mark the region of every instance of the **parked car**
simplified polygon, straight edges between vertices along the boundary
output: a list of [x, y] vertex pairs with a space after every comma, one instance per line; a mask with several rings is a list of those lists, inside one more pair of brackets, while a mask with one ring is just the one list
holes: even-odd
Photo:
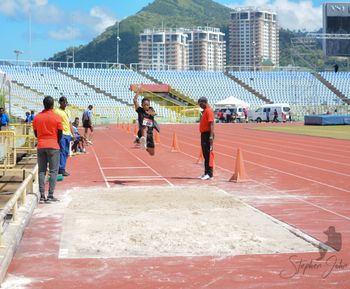
[[276, 110], [278, 114], [278, 116], [277, 120], [280, 122], [285, 122], [290, 119], [289, 118], [290, 110], [291, 110], [289, 104], [285, 103], [280, 103], [282, 104], [268, 104], [260, 106], [257, 110], [248, 113], [248, 118], [253, 121], [260, 122], [264, 121], [268, 121], [267, 116], [268, 113], [269, 117], [269, 121], [272, 121], [274, 117], [274, 111]]

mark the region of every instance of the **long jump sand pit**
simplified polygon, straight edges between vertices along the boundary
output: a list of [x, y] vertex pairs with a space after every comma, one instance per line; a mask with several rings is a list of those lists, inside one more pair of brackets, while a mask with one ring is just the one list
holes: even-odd
[[60, 258], [108, 258], [133, 257], [188, 256], [225, 256], [247, 254], [260, 254], [302, 252], [310, 252], [318, 250], [314, 246], [293, 234], [282, 225], [260, 212], [250, 207], [218, 188], [209, 186], [199, 187], [168, 187], [140, 187], [101, 189], [75, 189], [70, 191], [68, 196], [70, 200], [65, 210], [60, 249]]

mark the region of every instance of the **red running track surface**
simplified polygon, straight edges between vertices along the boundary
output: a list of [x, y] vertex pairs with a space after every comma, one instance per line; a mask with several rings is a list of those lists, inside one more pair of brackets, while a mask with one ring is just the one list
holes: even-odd
[[[97, 127], [94, 137], [94, 145], [88, 147], [88, 154], [69, 158], [68, 168], [72, 175], [57, 185], [57, 197], [69, 188], [76, 187], [155, 185], [173, 186], [180, 185], [209, 185], [218, 186], [256, 208], [322, 241], [326, 240], [325, 230], [332, 225], [342, 234], [342, 251], [330, 254], [328, 263], [323, 262], [319, 268], [295, 268], [289, 259], [302, 260], [303, 264], [310, 262], [318, 257], [318, 253], [255, 255], [244, 255], [225, 258], [201, 257], [180, 257], [125, 259], [59, 259], [58, 254], [63, 211], [49, 216], [41, 216], [39, 208], [31, 220], [9, 269], [10, 278], [16, 277], [27, 278], [33, 280], [23, 288], [107, 288], [296, 288], [346, 288], [350, 288], [350, 168], [349, 141], [286, 134], [253, 130], [256, 125], [244, 124], [223, 124], [215, 126], [216, 136], [214, 145], [216, 166], [214, 181], [201, 181], [197, 177], [203, 173], [203, 168], [196, 163], [200, 153], [200, 138], [197, 125], [163, 125], [160, 137], [161, 144], [156, 146], [156, 156], [152, 157], [132, 144], [133, 136], [115, 125]], [[249, 181], [242, 183], [232, 183], [227, 181], [233, 173], [237, 147], [242, 149], [245, 166]], [[171, 153], [172, 135], [176, 132], [181, 152]]]

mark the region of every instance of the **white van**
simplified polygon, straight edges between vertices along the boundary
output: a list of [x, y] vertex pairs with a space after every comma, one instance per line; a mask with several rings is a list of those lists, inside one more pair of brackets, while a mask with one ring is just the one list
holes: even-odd
[[257, 110], [253, 111], [248, 114], [248, 118], [253, 121], [260, 122], [264, 121], [268, 122], [268, 121], [272, 122], [274, 118], [274, 111], [276, 110], [278, 114], [278, 116], [277, 120], [280, 122], [286, 122], [289, 118], [290, 111], [290, 107], [289, 104], [285, 103], [279, 103], [281, 104], [275, 103], [277, 104], [268, 104], [260, 106]]
[[[245, 122], [243, 121], [245, 120], [244, 109], [248, 109], [242, 106], [217, 106], [214, 112], [216, 118], [218, 118], [217, 114], [218, 114], [219, 111], [224, 113], [225, 122]], [[226, 115], [229, 114], [230, 116], [230, 120], [228, 121]]]

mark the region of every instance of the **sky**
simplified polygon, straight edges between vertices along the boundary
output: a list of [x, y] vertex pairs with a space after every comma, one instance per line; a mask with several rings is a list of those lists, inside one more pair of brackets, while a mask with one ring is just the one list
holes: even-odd
[[[42, 60], [51, 56], [55, 53], [62, 51], [69, 47], [86, 44], [116, 22], [136, 13], [153, 0], [0, 0], [0, 59], [15, 59], [15, 50], [22, 51], [18, 59], [27, 60]], [[315, 31], [322, 27], [322, 3], [327, 1], [315, 0], [216, 0], [216, 2], [233, 8], [243, 6], [266, 7], [272, 8], [278, 12], [280, 26], [284, 28], [311, 31]], [[326, 2], [348, 2], [346, 1], [333, 1]]]

